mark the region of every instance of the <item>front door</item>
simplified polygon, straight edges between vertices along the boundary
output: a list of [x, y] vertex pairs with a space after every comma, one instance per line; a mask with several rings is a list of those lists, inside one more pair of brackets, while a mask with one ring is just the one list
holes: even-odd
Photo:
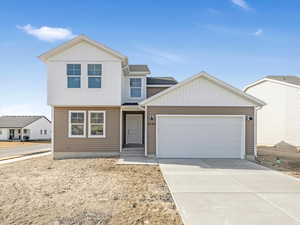
[[143, 115], [141, 114], [127, 114], [126, 117], [126, 144], [142, 144], [142, 127]]

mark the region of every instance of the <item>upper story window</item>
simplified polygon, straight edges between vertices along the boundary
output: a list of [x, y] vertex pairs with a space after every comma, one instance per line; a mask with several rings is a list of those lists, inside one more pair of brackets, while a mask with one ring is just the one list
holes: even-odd
[[81, 77], [80, 79], [81, 73], [81, 64], [67, 64], [67, 77], [68, 75], [67, 82], [67, 87], [70, 88], [80, 88], [81, 86]]
[[142, 79], [140, 78], [130, 78], [130, 97], [136, 98], [140, 98], [142, 93]]
[[101, 88], [102, 68], [102, 65], [100, 64], [88, 64], [88, 88]]

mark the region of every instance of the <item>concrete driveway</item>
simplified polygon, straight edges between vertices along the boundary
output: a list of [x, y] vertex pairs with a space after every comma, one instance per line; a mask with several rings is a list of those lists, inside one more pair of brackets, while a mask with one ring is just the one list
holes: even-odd
[[291, 225], [300, 225], [300, 180], [266, 168], [245, 160], [223, 159], [165, 159], [159, 161], [162, 173], [169, 187], [180, 214], [183, 220], [185, 225], [282, 225], [286, 224]]
[[35, 145], [23, 146], [11, 148], [5, 149], [1, 149], [0, 152], [0, 160], [4, 158], [7, 158], [22, 155], [32, 154], [41, 152], [50, 151], [51, 147], [51, 144], [37, 144]]

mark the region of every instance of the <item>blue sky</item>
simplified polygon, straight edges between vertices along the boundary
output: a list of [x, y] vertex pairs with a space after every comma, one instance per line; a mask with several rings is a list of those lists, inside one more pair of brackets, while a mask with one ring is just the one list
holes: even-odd
[[300, 47], [299, 42], [300, 0], [236, 0], [146, 1], [102, 1], [98, 0], [72, 1], [45, 1], [19, 1], [11, 0], [1, 2], [0, 15], [0, 58], [1, 62], [0, 83], [0, 114], [41, 114], [50, 115], [50, 110], [46, 103], [46, 66], [38, 60], [37, 56], [74, 36], [82, 33], [128, 56], [130, 64], [148, 64], [153, 75], [174, 76], [180, 81], [203, 70], [239, 88], [266, 75], [300, 75]]

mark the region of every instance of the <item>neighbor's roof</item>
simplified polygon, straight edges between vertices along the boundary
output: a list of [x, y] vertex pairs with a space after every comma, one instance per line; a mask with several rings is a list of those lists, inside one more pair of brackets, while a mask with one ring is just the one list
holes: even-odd
[[0, 127], [3, 128], [22, 128], [26, 126], [43, 117], [45, 116], [1, 116], [0, 119]]
[[172, 77], [147, 77], [147, 85], [174, 85], [178, 83], [176, 79]]
[[57, 47], [50, 50], [44, 53], [37, 58], [39, 58], [43, 61], [45, 62], [46, 61], [51, 57], [72, 47], [83, 41], [84, 41], [108, 53], [115, 56], [115, 57], [119, 58], [124, 61], [127, 62], [127, 57], [120, 53], [98, 42], [93, 40], [86, 36], [82, 34], [62, 44]]
[[296, 76], [288, 75], [268, 75], [270, 76], [265, 76], [265, 77], [246, 86], [245, 85], [244, 91], [245, 91], [249, 88], [261, 83], [265, 81], [273, 81], [281, 83], [288, 85], [295, 86], [299, 86], [300, 88], [300, 78]]
[[129, 69], [129, 72], [138, 73], [150, 73], [150, 71], [147, 65], [128, 65]]

